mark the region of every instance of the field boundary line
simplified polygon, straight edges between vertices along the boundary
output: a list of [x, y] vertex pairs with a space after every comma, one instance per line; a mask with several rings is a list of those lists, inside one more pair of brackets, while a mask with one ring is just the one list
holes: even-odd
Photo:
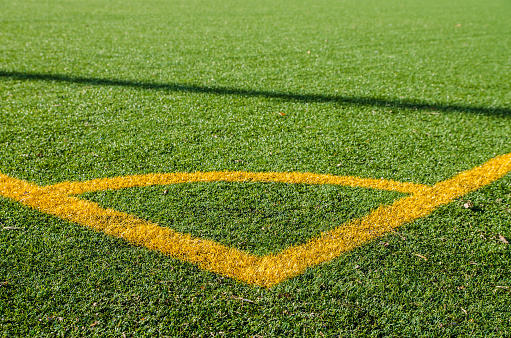
[[223, 181], [228, 182], [272, 182], [292, 184], [327, 184], [376, 189], [394, 191], [411, 194], [428, 187], [428, 186], [420, 184], [381, 179], [364, 178], [349, 176], [338, 176], [326, 174], [303, 173], [297, 172], [256, 172], [234, 171], [214, 171], [210, 172], [178, 173], [166, 173], [141, 175], [123, 176], [111, 178], [104, 178], [81, 182], [64, 182], [44, 187], [56, 193], [70, 195], [78, 195], [87, 192], [100, 191], [110, 189], [114, 190], [119, 189], [157, 185], [165, 185], [182, 183]]
[[[489, 184], [503, 177], [511, 171], [511, 153], [496, 157], [473, 169], [460, 173], [454, 177], [431, 186], [383, 180], [305, 173], [202, 172], [137, 175], [93, 180], [85, 182], [65, 182], [43, 187], [0, 173], [0, 195], [14, 200], [45, 213], [61, 218], [163, 253], [178, 259], [196, 264], [204, 269], [248, 283], [265, 287], [270, 287], [302, 273], [308, 268], [335, 258], [344, 253], [400, 226], [431, 214], [437, 207], [450, 203], [455, 199]], [[72, 196], [87, 192], [135, 187], [193, 182], [211, 182], [215, 181], [244, 182], [270, 182], [320, 184], [334, 184], [404, 192], [411, 194], [394, 202], [390, 205], [377, 208], [364, 217], [347, 222], [333, 230], [325, 232], [303, 244], [288, 248], [279, 253], [260, 257], [238, 249], [225, 246], [211, 240], [193, 237], [119, 211], [103, 208], [96, 203]]]

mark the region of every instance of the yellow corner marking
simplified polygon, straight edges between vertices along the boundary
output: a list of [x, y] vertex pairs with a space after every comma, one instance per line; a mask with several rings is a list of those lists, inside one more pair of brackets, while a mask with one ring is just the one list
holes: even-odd
[[[438, 207], [495, 181], [511, 171], [511, 153], [494, 158], [477, 168], [461, 173], [451, 179], [430, 186], [389, 181], [304, 173], [270, 173], [224, 172], [161, 174], [140, 175], [94, 180], [86, 182], [65, 182], [51, 186], [42, 187], [0, 174], [0, 195], [13, 199], [38, 210], [62, 218], [161, 252], [181, 260], [197, 264], [202, 268], [252, 284], [269, 287], [304, 272], [307, 268], [332, 259], [399, 226], [430, 214]], [[243, 181], [321, 184], [337, 184], [407, 192], [412, 194], [389, 205], [380, 207], [364, 217], [346, 223], [331, 231], [326, 232], [304, 244], [289, 248], [280, 253], [261, 257], [233, 248], [227, 247], [210, 240], [199, 239], [187, 234], [182, 234], [122, 212], [102, 208], [98, 204], [70, 196], [90, 191], [190, 182], [209, 182], [214, 181]]]
[[430, 214], [438, 207], [449, 203], [455, 199], [489, 184], [504, 176], [511, 171], [511, 153], [493, 159], [481, 166], [459, 174], [451, 179], [437, 183], [432, 187], [424, 189], [410, 196], [398, 200], [391, 205], [380, 207], [364, 217], [349, 222], [331, 231], [324, 233], [319, 237], [312, 239], [305, 244], [287, 249], [273, 257], [265, 257], [260, 269], [267, 271], [262, 282], [271, 281], [270, 285], [276, 284], [292, 276], [300, 274], [308, 267], [333, 259], [341, 254], [407, 223]]
[[294, 184], [304, 183], [307, 184], [328, 184], [396, 191], [404, 193], [414, 193], [428, 187], [424, 185], [411, 183], [403, 183], [391, 180], [362, 178], [347, 176], [337, 176], [325, 174], [302, 173], [294, 172], [285, 173], [271, 172], [263, 172], [259, 173], [236, 171], [234, 172], [226, 171], [224, 172], [206, 172], [184, 173], [150, 174], [98, 179], [84, 182], [64, 182], [46, 187], [52, 191], [60, 194], [73, 195], [78, 195], [83, 193], [110, 189], [114, 190], [117, 189], [148, 186], [155, 185], [164, 185], [181, 183], [225, 181], [228, 182], [274, 182]]
[[86, 226], [113, 236], [125, 239], [133, 243], [147, 247], [189, 262], [199, 264], [202, 268], [223, 274], [227, 268], [232, 272], [226, 275], [233, 277], [241, 273], [241, 270], [257, 263], [260, 258], [234, 248], [229, 248], [210, 240], [195, 238], [190, 235], [178, 233], [168, 228], [161, 227], [156, 224], [138, 218], [128, 214], [110, 209], [104, 209], [95, 203], [69, 196], [54, 193], [45, 188], [0, 174], [0, 195], [16, 200], [28, 206], [43, 212]]

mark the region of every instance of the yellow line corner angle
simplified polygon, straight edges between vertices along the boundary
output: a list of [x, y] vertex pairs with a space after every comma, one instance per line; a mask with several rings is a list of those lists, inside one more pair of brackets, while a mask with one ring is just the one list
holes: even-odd
[[[511, 153], [491, 159], [479, 167], [463, 172], [448, 180], [440, 182], [432, 186], [383, 180], [304, 173], [199, 172], [139, 175], [100, 179], [84, 182], [65, 182], [45, 187], [41, 187], [0, 173], [0, 195], [17, 201], [35, 209], [128, 241], [198, 265], [204, 269], [252, 284], [269, 287], [304, 272], [307, 268], [335, 258], [341, 254], [404, 224], [428, 215], [441, 205], [446, 204], [457, 198], [491, 183], [511, 172]], [[215, 181], [243, 182], [247, 181], [319, 184], [332, 184], [398, 191], [411, 194], [387, 206], [379, 207], [364, 217], [350, 221], [303, 244], [291, 247], [279, 253], [261, 257], [208, 240], [193, 237], [119, 211], [103, 208], [97, 204], [73, 196], [86, 192], [112, 189], [192, 182], [210, 182]]]

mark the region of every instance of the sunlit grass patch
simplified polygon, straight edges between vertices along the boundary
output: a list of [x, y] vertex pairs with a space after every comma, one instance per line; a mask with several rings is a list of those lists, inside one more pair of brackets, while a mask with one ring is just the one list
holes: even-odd
[[[207, 172], [286, 173], [294, 172], [402, 182], [432, 186], [511, 151], [511, 67], [510, 3], [502, 0], [405, 1], [329, 0], [215, 0], [203, 1], [25, 0], [0, 3], [0, 173], [41, 187], [69, 182], [60, 187], [91, 187], [90, 180], [125, 177], [128, 182], [134, 175]], [[311, 266], [269, 288], [242, 282], [189, 261], [144, 247], [145, 239], [131, 242], [105, 234], [102, 222], [80, 222], [80, 213], [95, 203], [138, 216], [118, 215], [118, 220], [136, 223], [142, 218], [193, 236], [186, 249], [194, 253], [201, 237], [261, 255], [299, 243], [346, 220], [363, 216], [381, 204], [391, 204], [403, 194], [357, 188], [256, 183], [186, 183], [64, 196], [46, 196], [54, 216], [26, 207], [24, 191], [19, 191], [19, 201], [0, 197], [0, 337], [188, 336], [295, 337], [440, 336], [511, 337], [511, 239], [511, 178], [509, 174], [485, 187], [449, 201], [426, 216], [404, 224], [320, 264]], [[177, 243], [164, 236], [161, 242], [171, 248]]]
[[189, 233], [195, 237], [211, 239], [227, 246], [231, 246], [260, 255], [279, 252], [293, 245], [301, 244], [325, 231], [333, 229], [351, 219], [358, 218], [381, 205], [391, 204], [393, 200], [405, 195], [389, 191], [328, 185], [289, 184], [275, 183], [209, 182], [211, 183], [193, 183], [118, 190], [110, 190], [84, 194], [83, 198], [99, 203], [101, 206], [111, 208], [141, 217], [182, 233]]

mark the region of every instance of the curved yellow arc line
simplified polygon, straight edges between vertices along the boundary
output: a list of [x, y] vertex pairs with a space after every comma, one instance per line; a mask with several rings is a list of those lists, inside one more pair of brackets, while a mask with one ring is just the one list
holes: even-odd
[[[476, 168], [461, 173], [451, 179], [429, 186], [391, 181], [305, 173], [270, 173], [224, 172], [161, 174], [138, 175], [94, 180], [85, 182], [65, 182], [50, 186], [42, 187], [0, 173], [0, 195], [15, 200], [40, 211], [62, 218], [161, 252], [181, 260], [197, 264], [202, 268], [252, 284], [269, 287], [304, 272], [307, 268], [332, 259], [347, 251], [415, 219], [428, 215], [441, 205], [446, 204], [457, 198], [491, 183], [511, 172], [511, 153], [494, 158]], [[389, 205], [378, 208], [362, 218], [350, 221], [303, 244], [291, 247], [279, 253], [261, 257], [208, 240], [193, 237], [187, 234], [182, 234], [156, 224], [116, 210], [102, 208], [98, 204], [71, 196], [90, 191], [176, 183], [213, 181], [242, 182], [246, 181], [321, 184], [334, 184], [400, 191], [413, 194]]]
[[293, 172], [255, 172], [233, 171], [214, 171], [212, 172], [176, 173], [166, 173], [124, 176], [119, 177], [98, 179], [82, 182], [62, 182], [45, 188], [60, 194], [73, 195], [78, 195], [83, 193], [111, 189], [118, 189], [156, 185], [162, 185], [197, 182], [213, 182], [217, 181], [236, 182], [273, 182], [293, 184], [328, 184], [396, 191], [404, 193], [413, 193], [429, 187], [421, 184], [399, 182], [390, 180], [363, 178], [348, 176], [339, 176], [324, 174], [305, 173]]

